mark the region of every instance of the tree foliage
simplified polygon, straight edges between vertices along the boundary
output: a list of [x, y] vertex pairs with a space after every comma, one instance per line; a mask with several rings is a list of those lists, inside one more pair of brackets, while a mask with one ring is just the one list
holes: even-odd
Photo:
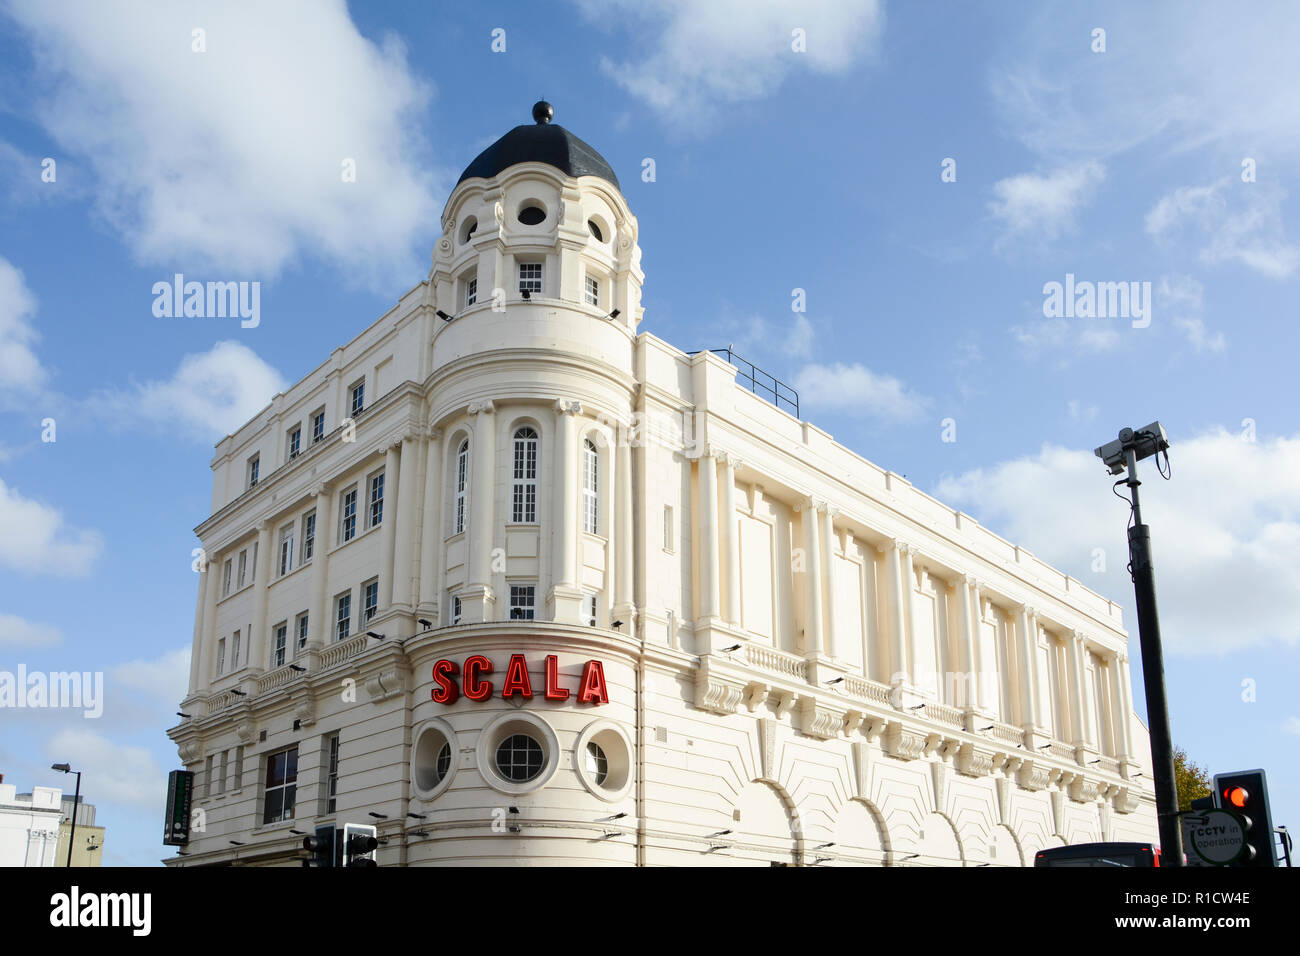
[[1173, 759], [1179, 810], [1190, 810], [1192, 800], [1212, 796], [1212, 781], [1208, 770], [1193, 764], [1183, 748], [1175, 747]]

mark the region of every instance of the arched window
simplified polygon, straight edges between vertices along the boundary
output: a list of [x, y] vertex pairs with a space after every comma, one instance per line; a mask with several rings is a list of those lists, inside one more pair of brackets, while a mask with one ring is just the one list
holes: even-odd
[[525, 426], [518, 429], [514, 436], [512, 503], [512, 523], [536, 524], [538, 435], [534, 429]]
[[598, 534], [598, 458], [596, 446], [591, 439], [585, 439], [583, 450], [583, 532]]
[[456, 466], [455, 495], [455, 517], [454, 526], [456, 535], [465, 531], [467, 475], [468, 471], [469, 443], [465, 438], [459, 447], [457, 455]]

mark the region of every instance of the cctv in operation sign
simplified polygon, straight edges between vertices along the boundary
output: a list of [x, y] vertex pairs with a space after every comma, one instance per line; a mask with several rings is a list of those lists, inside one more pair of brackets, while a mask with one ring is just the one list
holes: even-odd
[[1245, 852], [1247, 847], [1245, 823], [1241, 817], [1230, 811], [1222, 809], [1211, 809], [1184, 815], [1182, 819], [1185, 844], [1189, 859], [1194, 858], [1203, 865], [1216, 866], [1225, 866], [1237, 861]]

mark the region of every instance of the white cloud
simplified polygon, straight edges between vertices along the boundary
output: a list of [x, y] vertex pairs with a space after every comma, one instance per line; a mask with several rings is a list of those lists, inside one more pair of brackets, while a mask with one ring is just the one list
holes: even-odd
[[0, 480], [0, 565], [15, 571], [45, 573], [68, 577], [84, 575], [103, 549], [103, 540], [97, 531], [85, 529], [72, 529], [65, 526], [62, 513], [56, 509], [23, 496]]
[[1290, 734], [1300, 735], [1300, 717], [1291, 716], [1285, 721], [1283, 727], [1283, 731]]
[[[726, 106], [765, 97], [779, 87], [791, 70], [806, 68], [819, 73], [844, 73], [861, 57], [873, 51], [884, 26], [883, 6], [876, 0], [826, 0], [813, 4], [775, 0], [577, 0], [581, 10], [590, 19], [605, 27], [629, 29], [637, 40], [624, 46], [634, 54], [626, 58], [601, 57], [602, 70], [624, 89], [651, 107], [666, 122], [674, 126], [701, 128]], [[807, 52], [794, 52], [795, 29], [804, 30]]]
[[1044, 352], [1053, 351], [1096, 354], [1112, 350], [1119, 346], [1121, 338], [1115, 322], [1124, 321], [1123, 327], [1129, 327], [1127, 321], [1108, 318], [1042, 318], [1012, 327], [1010, 331], [1014, 340], [1029, 354], [1035, 356]]
[[166, 775], [146, 747], [122, 745], [107, 737], [92, 731], [70, 729], [59, 732], [48, 743], [46, 751], [62, 762], [66, 762], [82, 772], [88, 787], [93, 785], [93, 790], [83, 789], [83, 797], [93, 792], [92, 803], [113, 803], [147, 809], [157, 809], [159, 781], [166, 781]]
[[[190, 273], [218, 269], [222, 280], [273, 274], [303, 253], [340, 265], [342, 274], [377, 285], [406, 282], [419, 268], [439, 226], [429, 166], [414, 131], [431, 94], [412, 71], [400, 39], [387, 34], [377, 46], [358, 32], [342, 0], [169, 4], [13, 1], [6, 10], [32, 41], [40, 95], [33, 107], [34, 119], [73, 157], [93, 172], [98, 213], [127, 238], [140, 261]], [[192, 29], [206, 29], [206, 52], [193, 52]], [[343, 160], [356, 160], [356, 182], [343, 182]]]
[[825, 365], [815, 364], [804, 365], [795, 377], [794, 386], [799, 393], [801, 411], [806, 408], [842, 412], [891, 424], [912, 422], [922, 418], [929, 403], [927, 399], [909, 390], [896, 378], [876, 373], [859, 363]]
[[1286, 193], [1259, 183], [1244, 183], [1233, 177], [1225, 177], [1208, 186], [1182, 187], [1161, 198], [1149, 212], [1145, 220], [1146, 232], [1164, 242], [1191, 232], [1194, 244], [1201, 246], [1198, 258], [1211, 266], [1234, 261], [1271, 278], [1286, 278], [1300, 266], [1300, 249], [1286, 240], [1281, 207]]
[[1184, 334], [1195, 351], [1223, 352], [1226, 348], [1226, 338], [1222, 332], [1210, 332], [1201, 316], [1203, 305], [1203, 288], [1200, 282], [1187, 275], [1162, 276], [1157, 291], [1162, 313], [1168, 315], [1170, 324]]
[[1094, 404], [1085, 404], [1075, 400], [1070, 400], [1067, 404], [1068, 413], [1071, 421], [1077, 424], [1090, 424], [1095, 420], [1100, 408]]
[[1046, 174], [1026, 173], [1000, 180], [992, 187], [997, 199], [989, 204], [989, 212], [1002, 223], [1003, 231], [996, 244], [1000, 248], [1016, 240], [1051, 240], [1074, 229], [1076, 213], [1091, 193], [1105, 179], [1105, 170], [1098, 162], [1092, 161], [1060, 168]]
[[13, 648], [49, 647], [62, 642], [62, 635], [56, 627], [40, 623], [30, 622], [14, 615], [0, 613], [0, 647]]
[[[1211, 653], [1276, 642], [1300, 643], [1300, 482], [1300, 435], [1253, 443], [1223, 430], [1184, 440], [1172, 437], [1172, 481], [1158, 481], [1152, 463], [1144, 463], [1142, 496], [1143, 518], [1150, 525], [1163, 637], [1167, 650], [1176, 653]], [[1132, 608], [1132, 585], [1125, 570], [1127, 508], [1113, 496], [1105, 469], [1091, 452], [1047, 445], [1038, 454], [943, 479], [934, 492], [939, 499], [974, 514], [979, 520], [1105, 595]], [[1106, 572], [1093, 573], [1094, 549], [1104, 549]], [[1136, 634], [1136, 623], [1130, 610], [1126, 625]]]
[[96, 405], [125, 421], [141, 421], [167, 425], [179, 425], [199, 440], [218, 439], [233, 432], [265, 407], [276, 393], [288, 386], [281, 374], [245, 345], [235, 341], [221, 341], [207, 352], [185, 355], [171, 378], [135, 386], [132, 391], [103, 393], [95, 398]]
[[36, 300], [26, 285], [22, 272], [0, 256], [0, 389], [30, 390], [42, 387], [48, 375], [32, 349], [39, 336], [30, 321], [36, 310]]
[[137, 659], [115, 666], [108, 675], [114, 690], [124, 688], [157, 698], [170, 706], [184, 698], [188, 690], [191, 648], [186, 647], [170, 651], [155, 659], [149, 660]]
[[807, 317], [802, 314], [796, 314], [794, 322], [784, 344], [784, 352], [791, 357], [806, 359], [810, 357], [815, 336], [813, 326]]
[[[1029, 147], [1044, 156], [1058, 156], [1067, 149], [1086, 156], [1107, 157], [1151, 140], [1167, 150], [1183, 151], [1212, 145], [1236, 165], [1246, 156], [1300, 157], [1300, 100], [1293, 92], [1300, 84], [1300, 20], [1287, 0], [1252, 4], [1248, 17], [1235, 7], [1207, 0], [1167, 0], [1150, 3], [1047, 4], [1015, 15], [1016, 26], [992, 58], [991, 87], [1005, 126]], [[1091, 30], [1104, 25], [1108, 41], [1105, 53], [1091, 52]]]

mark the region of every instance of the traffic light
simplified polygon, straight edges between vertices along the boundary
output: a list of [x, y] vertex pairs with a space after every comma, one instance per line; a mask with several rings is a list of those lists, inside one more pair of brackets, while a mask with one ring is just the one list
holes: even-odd
[[346, 823], [344, 827], [343, 840], [343, 867], [377, 867], [375, 852], [378, 844], [376, 827], [372, 825]]
[[1245, 822], [1246, 840], [1250, 849], [1246, 858], [1234, 865], [1246, 867], [1272, 867], [1276, 865], [1272, 825], [1268, 802], [1266, 778], [1263, 769], [1258, 769], [1214, 775], [1215, 797], [1218, 807], [1238, 814]]
[[334, 867], [336, 863], [336, 850], [335, 829], [334, 825], [323, 825], [316, 828], [314, 837], [310, 836], [304, 837], [303, 842], [304, 848], [313, 854], [309, 865], [315, 867]]

